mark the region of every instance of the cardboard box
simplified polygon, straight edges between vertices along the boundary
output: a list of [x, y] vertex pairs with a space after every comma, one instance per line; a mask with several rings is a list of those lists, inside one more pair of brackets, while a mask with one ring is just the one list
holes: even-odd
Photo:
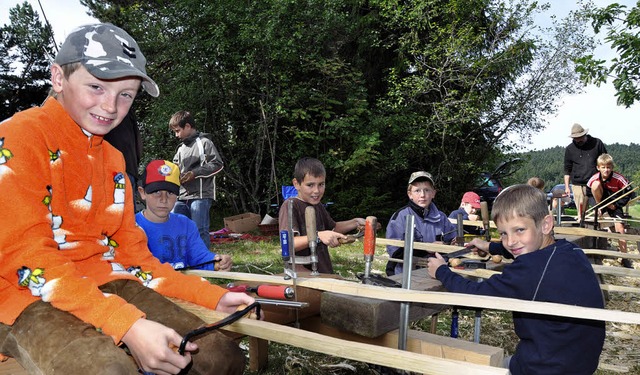
[[243, 214], [227, 217], [223, 219], [225, 227], [229, 229], [234, 233], [245, 233], [253, 230], [257, 228], [261, 220], [260, 215], [253, 213], [243, 213]]

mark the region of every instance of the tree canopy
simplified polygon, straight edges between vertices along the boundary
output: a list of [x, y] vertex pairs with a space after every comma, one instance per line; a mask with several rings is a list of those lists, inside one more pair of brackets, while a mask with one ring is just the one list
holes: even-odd
[[332, 214], [338, 219], [373, 214], [384, 219], [406, 201], [406, 180], [412, 171], [427, 170], [434, 175], [439, 192], [436, 201], [445, 210], [457, 205], [463, 192], [473, 187], [479, 171], [489, 169], [520, 146], [508, 140], [517, 134], [523, 142], [545, 126], [544, 117], [556, 111], [556, 98], [581, 89], [572, 62], [590, 53], [593, 43], [584, 31], [587, 23], [575, 13], [544, 30], [532, 22], [535, 15], [547, 7], [529, 0], [425, 0], [412, 2], [347, 0], [257, 1], [222, 0], [210, 3], [193, 0], [117, 1], [80, 0], [95, 18], [121, 26], [136, 38], [149, 62], [147, 70], [162, 89], [157, 100], [141, 95], [136, 106], [144, 140], [145, 160], [172, 157], [177, 144], [167, 128], [170, 115], [185, 108], [194, 114], [198, 129], [212, 134], [225, 163], [217, 206], [235, 211], [266, 212], [271, 204], [278, 203], [279, 185], [290, 185], [295, 161], [302, 156], [318, 157], [327, 167], [327, 200], [333, 201]]
[[591, 24], [595, 33], [605, 32], [604, 40], [618, 55], [609, 61], [598, 59], [592, 54], [576, 59], [578, 73], [585, 84], [595, 84], [599, 86], [611, 79], [616, 92], [618, 105], [629, 107], [635, 102], [640, 100], [640, 1], [633, 7], [629, 8], [618, 3], [614, 3], [602, 8], [598, 8], [589, 3], [583, 9], [584, 14], [592, 20]]
[[49, 81], [50, 76], [49, 69], [52, 59], [55, 55], [53, 41], [49, 28], [42, 24], [37, 13], [33, 9], [27, 1], [9, 10], [10, 24], [0, 27], [0, 120], [10, 117], [15, 113], [41, 103], [46, 96], [50, 86]]

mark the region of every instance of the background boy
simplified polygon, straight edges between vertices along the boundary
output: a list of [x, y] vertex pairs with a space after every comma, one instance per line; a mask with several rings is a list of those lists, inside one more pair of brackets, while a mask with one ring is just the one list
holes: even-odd
[[189, 111], [177, 111], [170, 119], [169, 126], [176, 136], [182, 143], [173, 158], [173, 162], [179, 166], [181, 172], [180, 183], [180, 193], [173, 212], [185, 215], [196, 223], [201, 237], [206, 246], [210, 246], [210, 211], [215, 194], [215, 175], [223, 169], [223, 162], [213, 142], [197, 130], [194, 118]]
[[[597, 159], [597, 171], [588, 181], [587, 185], [590, 189], [597, 204], [614, 194], [620, 198], [614, 201], [615, 198], [609, 199], [611, 203], [599, 209], [598, 214], [607, 213], [612, 219], [622, 219], [624, 216], [623, 209], [633, 197], [631, 193], [623, 197], [621, 196], [626, 193], [620, 191], [629, 188], [629, 184], [626, 178], [613, 170], [614, 166], [613, 158], [608, 154], [602, 154]], [[622, 234], [626, 233], [624, 222], [617, 220], [614, 224], [615, 231]], [[618, 242], [620, 252], [627, 253], [627, 247], [626, 240], [619, 239]], [[630, 259], [623, 258], [621, 264], [627, 268], [634, 268]]]
[[[414, 238], [415, 242], [441, 242], [449, 244], [456, 238], [457, 228], [450, 222], [445, 214], [439, 210], [432, 201], [435, 197], [436, 193], [433, 177], [428, 172], [420, 171], [411, 174], [408, 184], [407, 193], [409, 200], [408, 205], [395, 212], [388, 223], [386, 231], [386, 238], [401, 240], [405, 239], [406, 218], [410, 215], [415, 217]], [[404, 247], [387, 245], [387, 251], [390, 257], [403, 259]], [[402, 272], [402, 263], [388, 262], [385, 273], [390, 276]], [[426, 251], [414, 249], [414, 256], [425, 257], [429, 255]]]
[[[588, 307], [603, 308], [604, 304], [598, 281], [592, 267], [584, 253], [573, 244], [564, 240], [555, 241], [551, 234], [554, 221], [548, 210], [545, 192], [528, 185], [514, 185], [502, 191], [495, 201], [492, 210], [492, 216], [500, 234], [503, 247], [516, 258], [513, 263], [504, 268], [503, 272], [480, 283], [462, 277], [452, 272], [439, 254], [428, 260], [429, 275], [440, 280], [448, 291], [453, 292], [513, 298], [535, 301], [560, 303]], [[596, 371], [605, 336], [605, 322], [514, 312], [513, 317], [515, 331], [520, 339], [515, 352], [508, 365], [511, 374], [592, 374]]]
[[[339, 239], [347, 239], [345, 234], [366, 223], [364, 218], [355, 218], [345, 221], [335, 222], [321, 202], [325, 189], [326, 172], [322, 163], [315, 158], [305, 157], [297, 161], [294, 170], [294, 177], [292, 182], [299, 195], [285, 201], [279, 211], [279, 230], [289, 230], [288, 206], [293, 204], [292, 226], [294, 234], [294, 249], [297, 256], [310, 256], [310, 251], [306, 228], [305, 211], [307, 207], [312, 205], [315, 209], [318, 244], [316, 249], [318, 260], [318, 273], [333, 273], [333, 269], [328, 248], [340, 246]], [[311, 265], [296, 265], [297, 270], [311, 271]]]
[[[463, 220], [476, 221], [480, 220], [480, 217], [477, 213], [481, 206], [480, 203], [480, 199], [479, 195], [471, 191], [467, 191], [463, 196], [461, 200], [460, 206], [458, 209], [451, 212], [448, 217], [451, 219], [457, 220], [459, 214], [461, 214]], [[465, 225], [464, 228], [465, 233], [472, 234], [482, 234], [483, 230], [479, 227], [470, 225]]]
[[138, 188], [139, 194], [145, 202], [146, 208], [136, 214], [136, 222], [146, 233], [148, 246], [153, 255], [163, 263], [170, 263], [174, 269], [191, 268], [209, 270], [214, 270], [214, 260], [220, 271], [229, 271], [232, 265], [231, 257], [227, 255], [214, 254], [201, 240], [195, 223], [186, 216], [170, 212], [174, 206], [179, 192], [180, 182], [179, 183], [180, 173], [177, 165], [166, 160], [153, 160], [146, 166], [142, 175], [141, 184]]
[[[52, 374], [137, 373], [138, 369], [159, 374], [177, 373], [193, 361], [192, 368], [200, 373], [243, 373], [245, 357], [237, 345], [221, 333], [209, 334], [186, 346], [187, 353], [183, 357], [170, 348], [180, 346], [183, 334], [202, 325], [203, 321], [169, 301], [164, 296], [180, 298], [220, 311], [233, 312], [242, 304], [250, 304], [255, 300], [244, 293], [231, 293], [198, 277], [180, 274], [167, 264], [162, 264], [148, 251], [143, 231], [135, 225], [131, 188], [122, 154], [107, 142], [103, 142], [103, 136], [118, 125], [128, 112], [141, 86], [152, 96], [159, 96], [159, 88], [144, 71], [146, 61], [137, 44], [125, 31], [111, 24], [85, 25], [72, 31], [63, 44], [51, 68], [52, 89], [56, 92], [43, 105], [18, 113], [0, 125], [0, 135], [4, 158], [0, 167], [0, 207], [12, 214], [0, 216], [0, 323], [0, 354], [11, 356], [32, 373]], [[125, 344], [135, 361], [121, 349]]]

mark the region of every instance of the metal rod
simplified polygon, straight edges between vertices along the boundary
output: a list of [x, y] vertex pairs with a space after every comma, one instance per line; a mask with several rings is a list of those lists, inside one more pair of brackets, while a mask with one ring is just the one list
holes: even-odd
[[[413, 215], [408, 215], [406, 219], [403, 265], [402, 289], [411, 289], [411, 283], [412, 261], [413, 253], [414, 231], [414, 219]], [[407, 340], [407, 332], [408, 328], [410, 303], [404, 302], [400, 304], [400, 320], [399, 325], [398, 348], [400, 350], [406, 350]]]
[[476, 343], [480, 343], [480, 339], [481, 323], [482, 310], [478, 308], [475, 312], [474, 331], [474, 342]]
[[556, 209], [557, 211], [557, 218], [556, 222], [559, 227], [562, 223], [562, 198], [558, 198], [556, 199], [557, 205]]
[[[289, 198], [288, 210], [287, 212], [288, 224], [289, 246], [290, 254], [292, 262], [291, 269], [291, 275], [295, 296], [294, 294], [294, 299], [297, 303], [298, 292], [297, 294], [297, 278], [295, 256], [295, 251], [293, 229], [293, 198]], [[299, 313], [297, 308], [295, 311], [295, 317], [294, 328], [300, 328], [299, 317]]]
[[255, 301], [260, 303], [262, 305], [270, 305], [282, 307], [300, 308], [304, 308], [309, 306], [309, 302], [303, 302], [291, 301], [271, 299], [255, 298]]
[[311, 276], [319, 276], [318, 268], [317, 245], [317, 234], [316, 217], [315, 206], [307, 206], [305, 210], [305, 221], [307, 237], [310, 251], [310, 256], [312, 268]]

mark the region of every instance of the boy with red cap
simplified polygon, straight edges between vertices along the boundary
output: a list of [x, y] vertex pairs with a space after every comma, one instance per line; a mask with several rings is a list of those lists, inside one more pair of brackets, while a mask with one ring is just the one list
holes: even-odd
[[[477, 221], [481, 218], [477, 213], [480, 208], [480, 198], [478, 194], [472, 191], [468, 191], [463, 195], [460, 206], [459, 208], [451, 212], [448, 217], [451, 219], [457, 220], [458, 214], [462, 214], [462, 220]], [[483, 231], [480, 227], [469, 225], [465, 225], [464, 228], [465, 233], [471, 234], [475, 234], [479, 235], [483, 233]]]
[[231, 269], [232, 263], [230, 255], [214, 254], [202, 240], [195, 222], [183, 215], [171, 212], [179, 195], [180, 181], [180, 171], [178, 165], [165, 160], [153, 160], [145, 168], [138, 191], [141, 197], [145, 202], [146, 208], [136, 214], [136, 222], [146, 233], [148, 246], [153, 255], [164, 263], [169, 263], [176, 269], [195, 269], [227, 271]]
[[135, 223], [133, 197], [122, 154], [104, 139], [104, 135], [121, 123], [141, 88], [156, 98], [159, 94], [158, 85], [146, 74], [146, 60], [135, 40], [125, 31], [111, 24], [92, 24], [77, 28], [66, 38], [51, 68], [52, 96], [41, 106], [22, 111], [0, 124], [0, 191], [0, 207], [9, 214], [0, 217], [0, 355], [13, 357], [32, 374], [136, 374], [138, 369], [159, 374], [175, 374], [186, 368], [201, 374], [239, 374], [243, 373], [245, 358], [237, 344], [220, 332], [212, 332], [186, 344], [184, 357], [173, 349], [181, 345], [183, 335], [205, 324], [200, 318], [182, 309], [164, 296], [178, 298], [231, 314], [241, 305], [254, 303], [254, 299], [243, 293], [232, 293], [199, 277], [181, 274], [167, 264], [161, 264], [148, 250], [144, 233]]

